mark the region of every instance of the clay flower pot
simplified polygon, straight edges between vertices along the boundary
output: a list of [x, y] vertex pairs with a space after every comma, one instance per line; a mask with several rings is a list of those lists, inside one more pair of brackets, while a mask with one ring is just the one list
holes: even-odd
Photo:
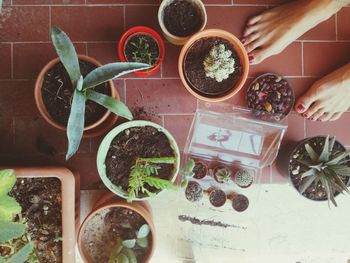
[[[66, 168], [60, 167], [33, 167], [31, 168], [9, 168], [15, 170], [16, 177], [21, 178], [56, 178], [60, 180], [61, 184], [61, 197], [62, 199], [61, 204], [62, 232], [62, 262], [75, 262], [75, 240], [76, 236], [75, 227], [75, 187], [80, 188], [76, 183], [74, 174]], [[78, 208], [79, 210], [79, 203]]]
[[[43, 118], [51, 125], [56, 128], [61, 130], [66, 131], [66, 127], [62, 125], [53, 119], [48, 112], [43, 101], [42, 94], [42, 89], [44, 78], [47, 72], [60, 62], [59, 57], [50, 61], [40, 72], [36, 80], [34, 92], [35, 100], [38, 109]], [[99, 120], [92, 124], [84, 128], [84, 134], [83, 136], [87, 138], [99, 136], [103, 134], [109, 130], [113, 126], [117, 120], [117, 116], [109, 111], [106, 112]], [[85, 61], [95, 65], [98, 67], [103, 65], [101, 63], [94, 59], [85, 55], [78, 55], [79, 60]], [[110, 89], [111, 97], [119, 99], [119, 95], [117, 91], [114, 86], [113, 81], [108, 82]]]
[[165, 11], [164, 13], [165, 8], [169, 6], [170, 4], [174, 2], [174, 0], [163, 0], [160, 5], [158, 12], [158, 20], [164, 36], [171, 43], [177, 45], [184, 45], [193, 34], [203, 30], [205, 27], [207, 23], [207, 15], [205, 7], [201, 0], [194, 0], [188, 1], [192, 3], [193, 3], [198, 10], [201, 16], [201, 24], [198, 29], [197, 31], [190, 35], [184, 36], [177, 36], [169, 32], [169, 31], [166, 27], [164, 22], [165, 16]]
[[208, 173], [208, 165], [202, 161], [198, 160], [196, 160], [195, 163], [195, 167], [193, 169], [194, 176], [192, 176], [196, 179], [201, 179], [205, 177]]
[[87, 227], [91, 219], [96, 215], [107, 209], [120, 208], [126, 208], [131, 210], [142, 216], [150, 228], [151, 238], [148, 248], [148, 252], [145, 259], [142, 263], [146, 263], [150, 262], [150, 261], [155, 249], [156, 239], [156, 234], [155, 227], [153, 221], [151, 209], [150, 205], [146, 202], [142, 201], [138, 202], [129, 203], [114, 196], [110, 194], [105, 195], [107, 196], [102, 197], [100, 201], [98, 201], [93, 210], [85, 219], [82, 224], [79, 230], [78, 237], [78, 247], [80, 254], [82, 258], [85, 263], [94, 263], [89, 253], [89, 249], [84, 245], [84, 235], [86, 235]]
[[190, 201], [191, 202], [197, 202], [201, 200], [203, 196], [203, 190], [201, 186], [196, 182], [194, 181], [190, 181], [187, 186], [185, 190], [185, 195], [186, 199]]
[[222, 190], [218, 189], [214, 189], [210, 191], [209, 196], [209, 200], [211, 204], [215, 207], [219, 207], [223, 206], [226, 202], [227, 198], [226, 193]]
[[[248, 56], [244, 47], [240, 41], [235, 36], [228, 32], [223, 30], [217, 29], [208, 29], [193, 35], [183, 47], [180, 53], [178, 64], [178, 69], [181, 80], [186, 89], [194, 96], [198, 99], [209, 102], [217, 102], [224, 101], [232, 97], [238, 93], [242, 88], [247, 79], [249, 70], [249, 63]], [[229, 42], [230, 46], [234, 49], [240, 61], [240, 77], [236, 80], [232, 87], [230, 85], [228, 90], [221, 94], [215, 95], [216, 94], [211, 95], [205, 94], [197, 89], [192, 85], [188, 79], [187, 74], [185, 70], [185, 64], [187, 56], [193, 45], [202, 40], [204, 41], [208, 39], [215, 39], [213, 38], [222, 39], [225, 41]], [[232, 73], [231, 75], [236, 73]]]
[[154, 66], [147, 70], [140, 71], [136, 71], [135, 74], [141, 77], [145, 77], [150, 76], [158, 72], [164, 59], [165, 55], [165, 46], [163, 41], [161, 37], [157, 32], [152, 29], [148, 27], [142, 26], [137, 26], [131, 28], [124, 33], [121, 38], [118, 45], [118, 53], [119, 57], [122, 62], [137, 62], [135, 61], [131, 61], [127, 60], [125, 52], [126, 46], [133, 37], [137, 37], [139, 35], [143, 35], [149, 37], [155, 41], [158, 47], [159, 54]]
[[246, 196], [242, 194], [238, 194], [234, 193], [230, 198], [232, 201], [232, 207], [234, 210], [238, 212], [242, 212], [246, 210], [249, 206], [249, 200]]

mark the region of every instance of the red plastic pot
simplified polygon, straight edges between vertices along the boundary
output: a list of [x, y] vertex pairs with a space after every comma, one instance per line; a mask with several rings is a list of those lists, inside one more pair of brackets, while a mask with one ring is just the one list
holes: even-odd
[[118, 53], [119, 57], [122, 62], [128, 62], [124, 54], [124, 49], [125, 45], [130, 37], [139, 34], [143, 34], [148, 35], [154, 39], [155, 39], [159, 47], [159, 56], [158, 61], [156, 65], [150, 69], [142, 71], [136, 71], [135, 74], [142, 77], [146, 77], [154, 74], [158, 72], [163, 61], [165, 56], [165, 46], [163, 41], [161, 37], [157, 32], [152, 29], [148, 27], [142, 26], [137, 26], [131, 28], [124, 33], [121, 38], [118, 45]]

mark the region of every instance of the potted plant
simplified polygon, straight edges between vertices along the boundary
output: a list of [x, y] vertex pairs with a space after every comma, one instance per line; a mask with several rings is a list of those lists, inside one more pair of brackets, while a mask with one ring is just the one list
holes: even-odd
[[159, 7], [158, 14], [158, 20], [163, 33], [167, 40], [171, 43], [177, 45], [182, 45], [186, 43], [190, 36], [204, 29], [206, 25], [207, 21], [207, 16], [204, 4], [199, 0], [163, 0]]
[[211, 204], [215, 207], [219, 207], [223, 206], [226, 202], [227, 198], [226, 194], [223, 190], [219, 189], [214, 189], [210, 191], [209, 196], [209, 200]]
[[[59, 58], [52, 61], [40, 72], [35, 85], [35, 98], [37, 107], [45, 120], [55, 127], [63, 130], [67, 130], [68, 143], [67, 160], [74, 155], [78, 149], [84, 130], [89, 130], [100, 135], [95, 129], [109, 118], [110, 112], [128, 119], [132, 119], [132, 115], [127, 106], [119, 100], [111, 80], [119, 76], [138, 70], [148, 68], [148, 65], [140, 63], [113, 63], [98, 67], [100, 64], [96, 61], [85, 56], [78, 56], [70, 39], [62, 30], [57, 27], [53, 27], [51, 31], [51, 38]], [[109, 88], [106, 83], [109, 81]], [[114, 123], [116, 119], [114, 118], [112, 122]]]
[[198, 160], [195, 160], [195, 165], [193, 169], [194, 176], [193, 177], [197, 179], [203, 179], [208, 173], [208, 165], [202, 161]]
[[219, 29], [210, 29], [198, 33], [191, 37], [181, 50], [178, 63], [179, 74], [183, 84], [188, 91], [198, 99], [210, 102], [217, 102], [226, 100], [238, 93], [243, 86], [248, 76], [249, 66], [248, 57], [244, 47], [238, 39], [230, 33]]
[[232, 174], [230, 169], [229, 168], [225, 166], [219, 165], [220, 166], [216, 166], [213, 170], [213, 175], [215, 180], [219, 183], [224, 183], [229, 181], [231, 177]]
[[232, 207], [235, 211], [239, 212], [243, 212], [244, 211], [248, 208], [249, 204], [249, 200], [245, 195], [241, 194], [234, 193], [234, 194], [230, 196], [230, 198], [232, 201]]
[[242, 188], [247, 188], [252, 185], [253, 181], [253, 176], [248, 170], [242, 169], [236, 172], [234, 179], [235, 183]]
[[278, 75], [270, 73], [267, 73], [260, 76], [253, 81], [249, 87], [246, 94], [246, 99], [248, 108], [252, 109], [252, 112], [256, 115], [266, 120], [273, 120], [280, 121], [288, 115], [292, 109], [294, 104], [295, 98], [293, 90], [288, 83], [286, 79]]
[[0, 235], [0, 262], [74, 262], [75, 258], [74, 248], [75, 244], [75, 215], [74, 211], [75, 195], [75, 181], [74, 176], [70, 171], [65, 168], [17, 168], [14, 170], [4, 170], [0, 171], [0, 221], [1, 228]]
[[171, 134], [161, 126], [152, 122], [146, 121], [130, 121], [116, 127], [107, 134], [101, 143], [97, 155], [97, 166], [99, 174], [104, 184], [114, 193], [123, 198], [127, 198], [129, 201], [145, 199], [154, 196], [164, 189], [171, 189], [175, 188], [173, 183], [179, 170], [180, 160], [179, 150], [175, 140]]
[[115, 197], [107, 197], [103, 198], [96, 206], [92, 212], [85, 219], [80, 228], [78, 235], [78, 246], [80, 254], [86, 263], [101, 262], [108, 262], [112, 263], [116, 262], [129, 263], [145, 263], [149, 262], [154, 251], [155, 241], [155, 228], [153, 222], [150, 208], [148, 204], [144, 202], [140, 202], [128, 203]]
[[151, 28], [142, 26], [137, 26], [131, 28], [124, 33], [119, 42], [118, 47], [118, 53], [119, 57], [122, 62], [134, 62], [143, 63], [151, 65], [151, 69], [136, 71], [135, 74], [142, 77], [146, 77], [154, 74], [159, 71], [161, 65], [164, 59], [165, 55], [165, 46], [163, 41], [159, 34]]
[[180, 170], [180, 174], [182, 175], [181, 187], [187, 187], [189, 180], [194, 177], [195, 174], [193, 170], [194, 170], [195, 165], [195, 161], [193, 159], [189, 159], [186, 165], [185, 169]]
[[194, 181], [190, 181], [187, 186], [185, 190], [185, 195], [186, 199], [192, 202], [197, 202], [201, 200], [203, 196], [203, 190], [201, 186], [198, 183]]
[[308, 138], [299, 143], [293, 151], [290, 158], [288, 170], [292, 182], [294, 186], [300, 194], [311, 200], [318, 201], [328, 200], [328, 204], [333, 203], [336, 207], [337, 205], [335, 198], [339, 193], [345, 192], [349, 193], [348, 187], [350, 175], [350, 160], [349, 156], [350, 152], [346, 150], [344, 146], [333, 137], [327, 136], [318, 136], [314, 137]]

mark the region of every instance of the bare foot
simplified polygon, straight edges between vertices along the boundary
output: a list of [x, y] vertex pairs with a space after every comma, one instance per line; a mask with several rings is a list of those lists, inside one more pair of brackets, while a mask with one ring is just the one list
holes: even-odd
[[333, 121], [338, 119], [341, 117], [342, 113], [348, 110], [350, 106], [350, 63], [346, 65], [315, 82], [309, 90], [303, 96], [299, 98], [296, 104], [295, 109], [305, 117], [315, 121]]
[[259, 15], [252, 17], [248, 22], [244, 32], [242, 42], [245, 46], [249, 55], [249, 60], [251, 64], [257, 64], [261, 62], [265, 59], [282, 51], [291, 43], [302, 35], [307, 31], [323, 21], [326, 20], [338, 11], [346, 4], [333, 0], [299, 0], [286, 4], [282, 5], [266, 11]]

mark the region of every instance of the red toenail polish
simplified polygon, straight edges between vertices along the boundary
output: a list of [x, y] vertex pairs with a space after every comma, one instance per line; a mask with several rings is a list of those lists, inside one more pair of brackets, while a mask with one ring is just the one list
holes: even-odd
[[249, 61], [251, 64], [254, 60], [254, 56], [253, 55], [249, 55], [248, 57], [249, 59]]
[[307, 115], [305, 114], [301, 115], [304, 117], [307, 117]]
[[304, 111], [305, 109], [303, 105], [301, 104], [300, 103], [297, 107], [297, 110], [300, 112]]

